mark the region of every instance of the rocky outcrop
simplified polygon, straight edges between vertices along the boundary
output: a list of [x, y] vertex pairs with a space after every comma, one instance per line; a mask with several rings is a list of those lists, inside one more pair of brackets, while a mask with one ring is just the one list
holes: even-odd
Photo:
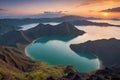
[[75, 72], [75, 71], [67, 73], [66, 75], [62, 77], [58, 77], [52, 76], [47, 79], [48, 80], [119, 80], [120, 78], [119, 74], [120, 76], [120, 68], [103, 68], [105, 69], [98, 70], [95, 72], [89, 73], [85, 73]]
[[90, 53], [95, 55], [101, 60], [102, 64], [103, 65], [107, 67], [120, 67], [120, 40], [119, 40], [112, 38], [113, 39], [105, 40], [107, 39], [92, 41], [88, 41], [84, 43], [78, 44], [74, 44], [70, 45], [71, 49], [76, 52], [78, 53], [82, 52], [83, 53]]

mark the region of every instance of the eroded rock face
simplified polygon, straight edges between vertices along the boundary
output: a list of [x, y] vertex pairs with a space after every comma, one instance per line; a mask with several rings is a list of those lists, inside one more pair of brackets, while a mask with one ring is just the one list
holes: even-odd
[[70, 45], [71, 49], [76, 52], [79, 53], [80, 52], [85, 53], [89, 53], [94, 54], [101, 60], [103, 65], [106, 67], [120, 67], [120, 40], [119, 40], [112, 38], [113, 39], [105, 40], [107, 39], [92, 41], [88, 41], [84, 43], [78, 44], [74, 44]]
[[18, 49], [6, 47], [0, 47], [0, 67], [3, 68], [1, 67], [5, 68], [15, 71], [26, 71], [31, 67], [33, 66], [35, 62], [30, 59], [22, 54]]

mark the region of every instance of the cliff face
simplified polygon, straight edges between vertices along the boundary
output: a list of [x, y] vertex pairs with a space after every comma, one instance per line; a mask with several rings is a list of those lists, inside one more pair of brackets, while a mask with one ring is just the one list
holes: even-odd
[[94, 54], [101, 60], [103, 65], [107, 67], [120, 67], [120, 40], [119, 40], [112, 38], [113, 39], [105, 40], [106, 39], [93, 41], [88, 41], [84, 43], [78, 44], [74, 44], [70, 45], [71, 49], [75, 51], [76, 52], [89, 53]]
[[29, 58], [23, 55], [21, 51], [15, 48], [5, 47], [0, 47], [0, 68], [5, 68], [15, 71], [27, 71], [28, 69], [34, 65], [34, 61], [33, 61]]

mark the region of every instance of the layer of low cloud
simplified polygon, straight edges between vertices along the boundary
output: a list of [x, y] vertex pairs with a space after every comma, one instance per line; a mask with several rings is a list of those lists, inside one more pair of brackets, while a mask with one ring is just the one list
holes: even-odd
[[106, 10], [99, 11], [102, 12], [120, 12], [120, 7], [116, 7], [117, 8], [104, 9]]

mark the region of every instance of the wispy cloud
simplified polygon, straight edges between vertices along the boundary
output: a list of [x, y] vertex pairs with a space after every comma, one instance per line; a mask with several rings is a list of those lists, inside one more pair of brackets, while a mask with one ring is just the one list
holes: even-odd
[[117, 8], [112, 8], [99, 11], [101, 12], [120, 12], [120, 7], [115, 7]]
[[4, 9], [0, 8], [0, 11], [7, 11], [7, 9]]
[[67, 11], [44, 11], [43, 14], [63, 14], [69, 12]]
[[115, 2], [119, 2], [120, 4], [120, 0], [80, 0], [79, 2], [81, 3], [75, 7], [78, 7], [90, 5], [92, 5], [104, 3]]

